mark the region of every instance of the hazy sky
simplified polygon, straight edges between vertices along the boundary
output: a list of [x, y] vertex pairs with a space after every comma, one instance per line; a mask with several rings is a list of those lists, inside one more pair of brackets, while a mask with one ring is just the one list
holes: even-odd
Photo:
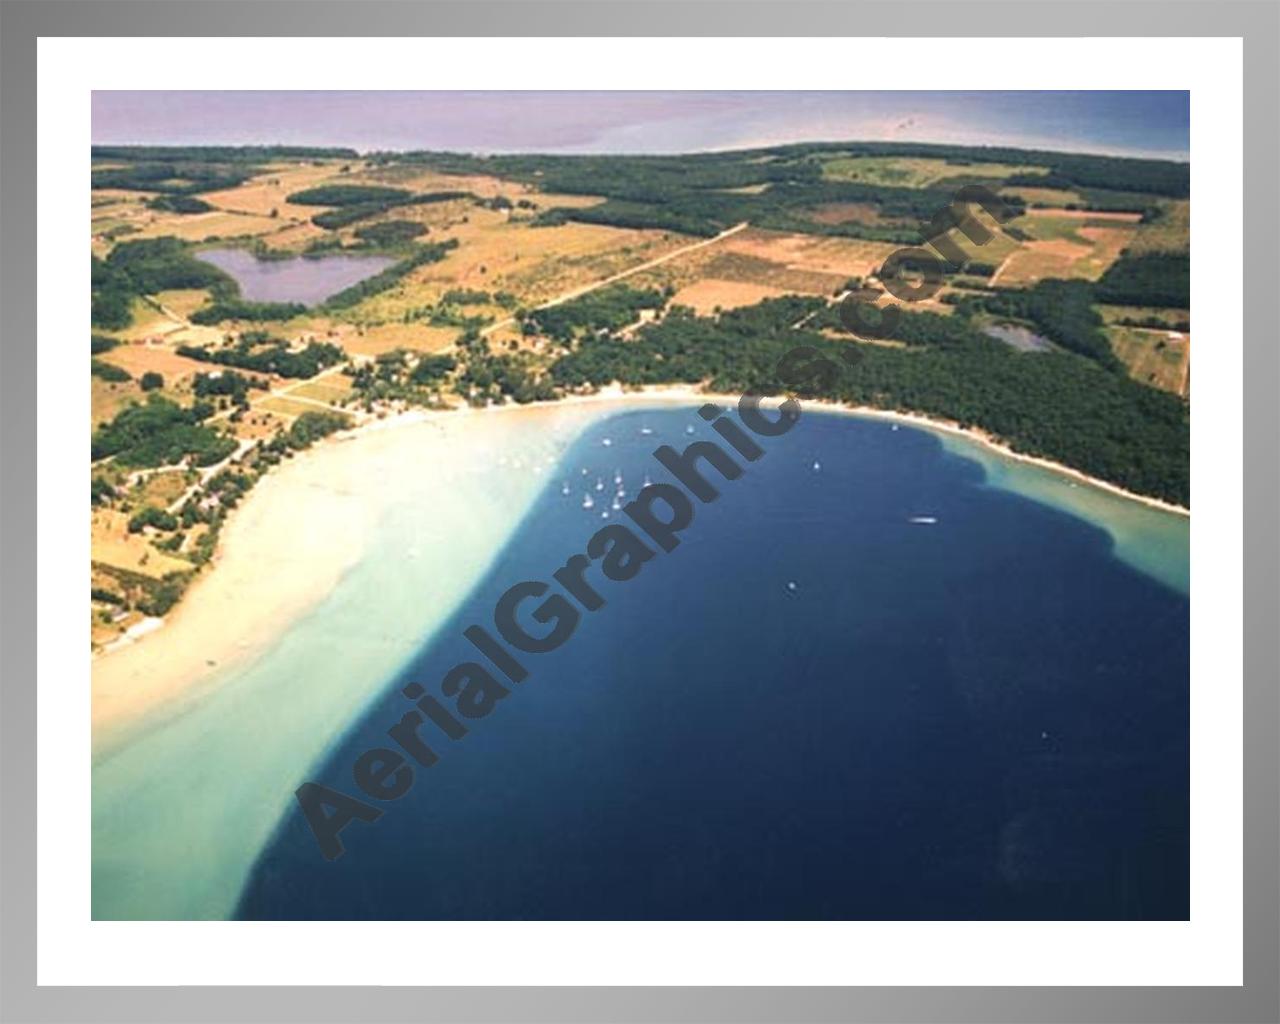
[[685, 152], [815, 140], [894, 140], [1002, 145], [1188, 159], [1189, 147], [1189, 93], [1181, 92], [421, 92], [98, 91], [93, 94], [93, 142], [105, 144], [260, 144], [335, 145], [362, 149], [427, 149], [475, 152]]

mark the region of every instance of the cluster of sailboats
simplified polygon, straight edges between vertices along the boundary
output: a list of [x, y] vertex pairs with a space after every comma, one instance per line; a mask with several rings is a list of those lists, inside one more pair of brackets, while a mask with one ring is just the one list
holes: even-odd
[[[612, 477], [612, 497], [606, 495], [608, 484], [605, 477], [597, 476], [593, 485], [589, 485], [582, 496], [581, 506], [583, 510], [592, 510], [599, 506], [609, 505], [602, 508], [600, 514], [601, 518], [609, 518], [611, 512], [619, 512], [628, 493], [621, 470], [615, 470]], [[569, 481], [564, 481], [561, 488], [562, 495], [569, 496], [572, 491]], [[652, 481], [646, 473], [641, 488], [648, 486]], [[582, 477], [589, 477], [590, 471], [584, 467], [581, 471]]]

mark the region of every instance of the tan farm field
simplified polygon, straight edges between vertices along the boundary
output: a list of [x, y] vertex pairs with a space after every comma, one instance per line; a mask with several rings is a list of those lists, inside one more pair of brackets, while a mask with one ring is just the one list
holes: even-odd
[[179, 381], [190, 377], [199, 372], [207, 372], [211, 367], [205, 364], [178, 354], [167, 344], [138, 343], [121, 345], [97, 357], [126, 370], [136, 379], [146, 372], [156, 372], [164, 376], [166, 387], [172, 387]]
[[128, 531], [129, 515], [120, 511], [97, 509], [91, 514], [91, 558], [95, 562], [159, 579], [170, 572], [192, 570], [191, 563], [155, 549], [142, 533], [132, 534]]
[[1179, 332], [1153, 330], [1120, 326], [1112, 326], [1105, 329], [1113, 350], [1129, 370], [1134, 379], [1186, 397], [1189, 385], [1190, 335]]
[[785, 290], [764, 285], [711, 278], [705, 278], [679, 290], [671, 300], [672, 304], [690, 307], [701, 315], [753, 305], [765, 299], [778, 297], [788, 294]]
[[440, 262], [421, 267], [389, 291], [371, 297], [352, 311], [353, 318], [369, 321], [399, 321], [407, 311], [435, 304], [446, 291], [459, 288], [512, 292], [524, 306], [532, 306], [642, 264], [696, 240], [672, 233], [569, 222], [552, 228], [509, 222], [502, 212], [473, 208], [466, 223], [450, 228], [448, 235], [461, 243]]
[[317, 166], [309, 163], [276, 166], [234, 188], [203, 194], [201, 198], [222, 210], [270, 218], [273, 209], [278, 220], [307, 221], [313, 215], [322, 211], [325, 207], [297, 205], [286, 202], [288, 195], [323, 184], [337, 182], [352, 183], [358, 180], [356, 176], [339, 174], [344, 162], [336, 161]]

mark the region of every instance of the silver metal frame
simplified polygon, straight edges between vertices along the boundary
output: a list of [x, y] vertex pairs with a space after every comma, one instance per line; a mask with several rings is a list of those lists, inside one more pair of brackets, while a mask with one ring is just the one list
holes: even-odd
[[[1278, 871], [1280, 779], [1277, 756], [1278, 577], [1280, 352], [1275, 287], [1280, 279], [1276, 97], [1280, 94], [1280, 7], [1268, 0], [975, 3], [919, 2], [648, 2], [433, 2], [280, 0], [188, 2], [0, 0], [0, 297], [0, 465], [3, 684], [0, 688], [0, 907], [0, 1020], [187, 1021], [501, 1020], [572, 1021], [673, 1020], [796, 1021], [1258, 1021], [1280, 1021]], [[1245, 125], [1245, 472], [1244, 986], [1239, 988], [391, 988], [360, 987], [38, 988], [35, 984], [35, 604], [36, 466], [35, 461], [36, 39], [41, 36], [725, 36], [796, 36], [816, 33], [850, 38], [850, 60], [876, 36], [1226, 36], [1244, 39]]]

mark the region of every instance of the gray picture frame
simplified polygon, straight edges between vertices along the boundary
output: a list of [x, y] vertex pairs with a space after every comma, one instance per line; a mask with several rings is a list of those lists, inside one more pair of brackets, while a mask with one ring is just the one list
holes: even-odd
[[[950, 3], [903, 0], [883, 3], [753, 2], [418, 2], [330, 0], [191, 2], [0, 0], [0, 431], [0, 462], [3, 685], [0, 690], [0, 1019], [8, 1021], [286, 1021], [515, 1020], [553, 1021], [708, 1020], [763, 1021], [1275, 1021], [1280, 1019], [1280, 873], [1277, 648], [1280, 501], [1279, 332], [1275, 294], [1280, 274], [1276, 96], [1280, 96], [1280, 5], [1270, 1]], [[882, 36], [1210, 36], [1243, 38], [1245, 98], [1244, 473], [1244, 985], [1232, 988], [905, 987], [701, 988], [130, 987], [36, 987], [36, 648], [36, 314], [36, 40], [42, 36], [725, 36], [811, 36], [849, 36], [850, 58]]]

